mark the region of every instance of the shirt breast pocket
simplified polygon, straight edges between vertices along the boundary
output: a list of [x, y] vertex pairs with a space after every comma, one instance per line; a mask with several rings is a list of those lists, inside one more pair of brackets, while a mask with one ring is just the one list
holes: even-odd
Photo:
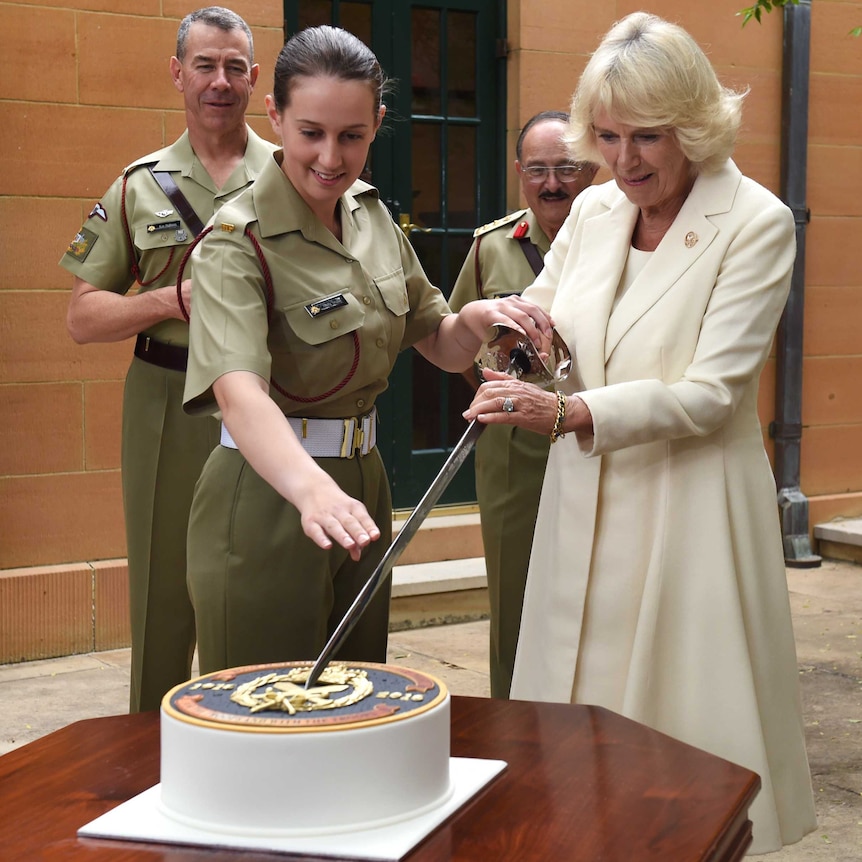
[[351, 333], [361, 328], [365, 318], [365, 312], [361, 304], [349, 291], [345, 291], [316, 299], [293, 304], [280, 310], [287, 329], [286, 334], [289, 340], [298, 339], [301, 345], [295, 343], [294, 346], [308, 345], [314, 347], [327, 343], [343, 335]]
[[406, 315], [409, 310], [409, 299], [407, 291], [406, 281], [403, 269], [400, 267], [393, 272], [372, 278], [380, 294], [386, 307], [392, 314], [398, 317]]
[[[140, 225], [134, 229], [134, 244], [138, 252], [141, 284], [147, 285], [157, 280], [165, 281], [159, 278], [171, 268], [175, 272], [187, 249], [194, 238], [180, 220], [166, 220], [165, 223], [153, 223]], [[174, 276], [168, 282], [175, 280]]]

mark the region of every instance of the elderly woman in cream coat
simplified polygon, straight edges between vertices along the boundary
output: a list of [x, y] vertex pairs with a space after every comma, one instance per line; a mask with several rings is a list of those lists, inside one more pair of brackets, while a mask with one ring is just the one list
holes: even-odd
[[729, 158], [739, 126], [742, 96], [722, 88], [702, 51], [684, 30], [648, 14], [635, 13], [614, 26], [593, 55], [574, 95], [568, 141], [574, 158], [601, 161], [614, 180], [581, 193], [546, 258], [544, 271], [524, 296], [549, 310], [575, 361], [564, 391], [552, 394], [490, 371], [465, 416], [485, 422], [513, 422], [553, 439], [534, 540], [511, 697], [520, 699], [598, 704], [758, 772], [763, 786], [752, 808], [753, 852], [767, 852], [796, 841], [816, 827], [798, 689], [796, 659], [772, 476], [756, 409], [758, 384], [788, 292], [795, 253], [793, 215], [774, 195], [743, 175]]

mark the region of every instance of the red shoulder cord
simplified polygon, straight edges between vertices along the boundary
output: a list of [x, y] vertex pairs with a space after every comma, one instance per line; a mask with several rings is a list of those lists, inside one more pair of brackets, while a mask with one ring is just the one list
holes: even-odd
[[[282, 396], [299, 403], [316, 403], [326, 399], [340, 390], [351, 380], [357, 370], [360, 358], [360, 340], [356, 330], [352, 333], [354, 345], [354, 357], [350, 368], [343, 380], [329, 390], [317, 396], [309, 397], [294, 395], [280, 386], [273, 376], [269, 379], [271, 384]], [[264, 278], [267, 321], [271, 322], [274, 299], [274, 293], [271, 272], [266, 261], [259, 243], [247, 226], [243, 234], [251, 241], [256, 252]], [[179, 267], [177, 282], [177, 294], [178, 304], [186, 321], [190, 319], [182, 298], [182, 278], [186, 264], [192, 252], [198, 243], [213, 229], [212, 225], [203, 230], [193, 241], [185, 253]]]
[[[159, 279], [169, 268], [173, 259], [176, 246], [172, 247], [167, 262], [160, 272], [147, 282], [142, 281], [140, 275], [140, 270], [128, 222], [126, 211], [126, 187], [128, 176], [138, 167], [142, 167], [145, 165], [138, 165], [126, 172], [123, 178], [121, 196], [121, 215], [130, 255], [132, 262], [131, 270], [136, 282], [143, 287], [149, 286]], [[181, 309], [185, 316], [185, 310], [181, 304]]]

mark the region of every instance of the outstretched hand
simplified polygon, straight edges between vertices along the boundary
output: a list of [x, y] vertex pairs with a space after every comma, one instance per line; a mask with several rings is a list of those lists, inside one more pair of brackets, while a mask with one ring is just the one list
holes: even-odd
[[359, 560], [363, 549], [380, 537], [380, 531], [363, 504], [345, 493], [329, 475], [325, 474], [311, 485], [306, 493], [298, 495], [295, 504], [299, 510], [304, 533], [321, 548], [330, 549], [333, 541], [347, 550], [354, 561]]

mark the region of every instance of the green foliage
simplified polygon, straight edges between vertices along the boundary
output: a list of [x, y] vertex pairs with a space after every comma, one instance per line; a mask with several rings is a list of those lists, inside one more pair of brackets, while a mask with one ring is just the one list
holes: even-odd
[[[745, 7], [735, 14], [742, 17], [742, 24], [743, 28], [753, 17], [759, 24], [761, 21], [762, 14], [771, 12], [775, 8], [781, 8], [787, 5], [798, 5], [801, 0], [757, 0], [753, 6]], [[850, 30], [848, 35], [855, 37], [862, 37], [862, 26], [857, 26]]]
[[744, 26], [753, 18], [760, 24], [763, 12], [769, 13], [775, 8], [780, 8], [789, 4], [798, 5], [799, 0], [757, 0], [753, 6], [743, 8], [736, 13], [738, 16], [742, 16], [742, 26]]

